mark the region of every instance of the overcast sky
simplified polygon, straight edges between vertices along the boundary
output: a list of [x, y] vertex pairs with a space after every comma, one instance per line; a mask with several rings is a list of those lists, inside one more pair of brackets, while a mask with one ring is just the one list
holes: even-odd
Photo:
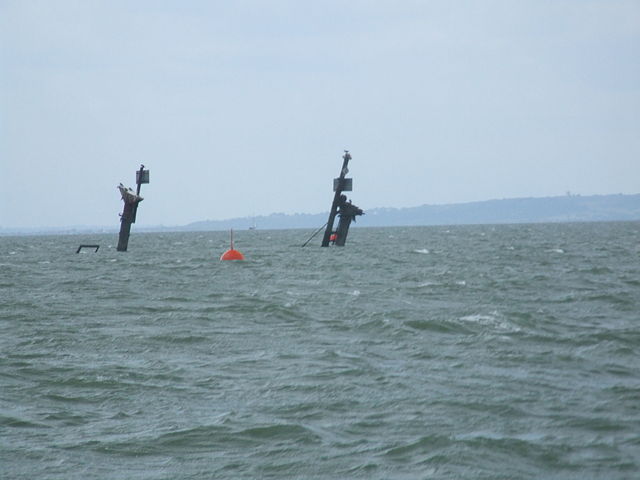
[[116, 225], [122, 208], [117, 183], [135, 186], [135, 172], [143, 162], [151, 171], [151, 184], [143, 186], [137, 225], [179, 225], [199, 220], [268, 214], [328, 211], [332, 198], [332, 178], [338, 175], [344, 148], [351, 151], [350, 175], [354, 178], [353, 202], [362, 208], [401, 207], [517, 197], [640, 192], [640, 0], [369, 1], [239, 0], [230, 1], [0, 0], [0, 227]]

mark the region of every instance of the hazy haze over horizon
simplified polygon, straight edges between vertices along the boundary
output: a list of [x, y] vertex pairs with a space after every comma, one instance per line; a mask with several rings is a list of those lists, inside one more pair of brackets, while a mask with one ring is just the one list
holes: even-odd
[[151, 170], [151, 184], [144, 185], [137, 225], [180, 225], [200, 220], [299, 212], [317, 213], [330, 209], [332, 178], [338, 175], [344, 148], [352, 152], [353, 202], [364, 208], [456, 203], [499, 198], [554, 196], [569, 191], [584, 195], [640, 192], [640, 1], [460, 1], [341, 2], [249, 1], [0, 1], [0, 227], [116, 225], [122, 204], [116, 184], [132, 185], [141, 162]]

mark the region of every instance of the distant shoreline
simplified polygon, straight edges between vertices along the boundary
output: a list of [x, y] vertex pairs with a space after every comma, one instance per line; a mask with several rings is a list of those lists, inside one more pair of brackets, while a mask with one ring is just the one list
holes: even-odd
[[[640, 194], [616, 194], [583, 196], [573, 195], [546, 197], [504, 199], [441, 205], [424, 205], [415, 207], [397, 208], [384, 207], [368, 209], [364, 207], [365, 215], [359, 218], [354, 227], [419, 226], [493, 224], [634, 221], [640, 220]], [[318, 228], [326, 219], [328, 212], [314, 214], [293, 214], [275, 213], [265, 216], [251, 216], [221, 220], [208, 220], [195, 222], [180, 226], [161, 226], [133, 227], [138, 232], [222, 231], [232, 228], [239, 230], [265, 230]], [[82, 226], [27, 228], [0, 228], [0, 236], [33, 235], [116, 234], [120, 226], [115, 222], [113, 226]]]

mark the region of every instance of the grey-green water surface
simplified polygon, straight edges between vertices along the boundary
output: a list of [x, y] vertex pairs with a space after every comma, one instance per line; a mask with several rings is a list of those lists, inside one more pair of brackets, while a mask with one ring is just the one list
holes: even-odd
[[[0, 477], [4, 479], [240, 479], [260, 478], [339, 479], [420, 479], [637, 478], [640, 463], [640, 223], [596, 223], [535, 225], [352, 229], [346, 248], [319, 248], [319, 237], [305, 248], [299, 248], [311, 231], [236, 231], [236, 246], [248, 259], [242, 263], [217, 260], [227, 246], [227, 232], [144, 234], [133, 232], [127, 253], [115, 252], [116, 236], [0, 237]], [[100, 251], [74, 254], [79, 243], [101, 243]]]

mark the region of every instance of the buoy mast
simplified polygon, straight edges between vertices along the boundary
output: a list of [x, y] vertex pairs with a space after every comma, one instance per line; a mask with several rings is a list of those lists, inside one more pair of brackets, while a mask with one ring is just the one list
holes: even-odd
[[230, 229], [230, 249], [225, 252], [221, 255], [220, 260], [244, 260], [244, 255], [240, 252], [234, 248], [234, 244], [233, 229]]

